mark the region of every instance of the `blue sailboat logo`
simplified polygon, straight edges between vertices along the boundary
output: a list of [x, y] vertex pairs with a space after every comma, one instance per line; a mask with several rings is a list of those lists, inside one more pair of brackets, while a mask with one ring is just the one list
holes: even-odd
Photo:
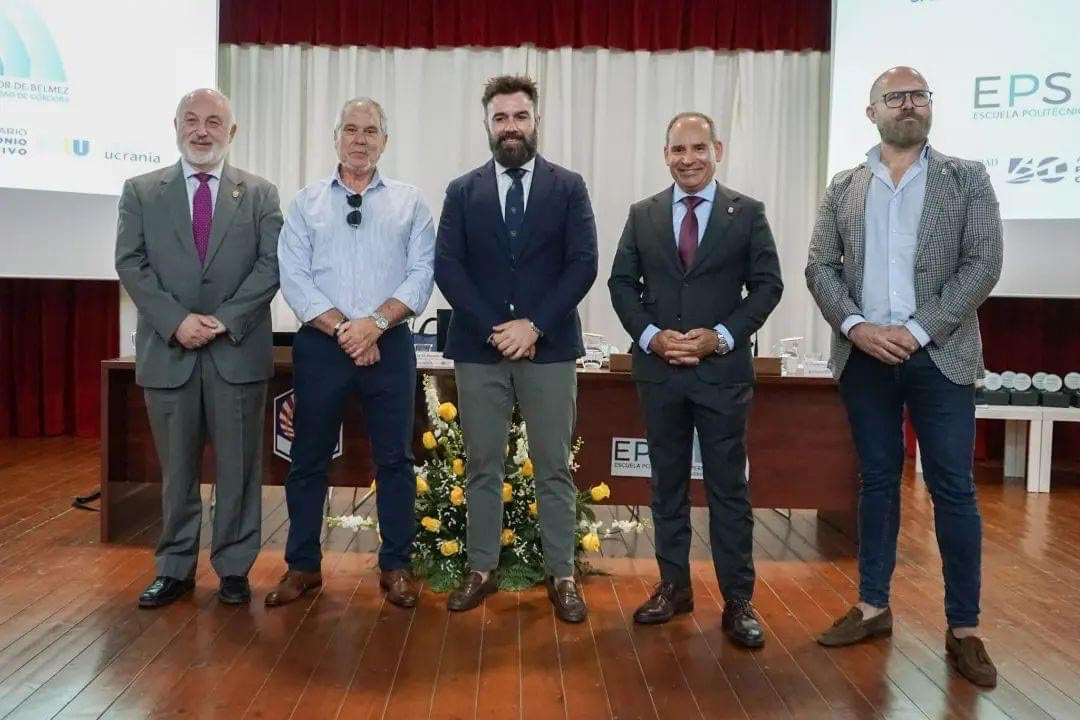
[[67, 82], [67, 76], [54, 39], [43, 19], [34, 7], [24, 0], [0, 0], [0, 76], [59, 82]]

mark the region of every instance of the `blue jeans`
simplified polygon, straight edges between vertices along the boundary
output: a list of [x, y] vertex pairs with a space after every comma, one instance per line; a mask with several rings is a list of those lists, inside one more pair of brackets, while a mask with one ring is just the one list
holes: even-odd
[[903, 364], [891, 367], [854, 348], [840, 380], [840, 391], [848, 413], [859, 460], [860, 476], [858, 553], [861, 601], [877, 607], [887, 607], [900, 521], [900, 483], [904, 460], [903, 408], [906, 404], [920, 445], [925, 482], [933, 500], [936, 536], [942, 560], [945, 588], [945, 612], [949, 627], [973, 627], [978, 625], [981, 572], [981, 520], [976, 501], [972, 472], [974, 436], [974, 386], [951, 383], [938, 369], [925, 349], [917, 351]]
[[321, 558], [320, 536], [331, 455], [336, 443], [346, 400], [355, 393], [360, 398], [375, 465], [378, 491], [375, 497], [382, 543], [379, 554], [379, 565], [382, 570], [408, 569], [411, 564], [411, 547], [415, 531], [414, 511], [416, 484], [413, 468], [412, 440], [416, 378], [416, 363], [411, 333], [405, 325], [386, 331], [378, 342], [381, 360], [373, 366], [357, 367], [331, 337], [306, 325], [296, 335], [293, 347], [293, 374], [296, 406], [293, 421], [295, 436], [291, 449], [292, 464], [284, 485], [290, 523], [284, 557], [290, 569], [307, 572], [319, 570]]

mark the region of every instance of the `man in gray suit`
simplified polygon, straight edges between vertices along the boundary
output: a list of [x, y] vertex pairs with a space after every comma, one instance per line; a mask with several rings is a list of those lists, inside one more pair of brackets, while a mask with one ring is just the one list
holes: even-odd
[[981, 372], [982, 348], [976, 311], [999, 279], [1003, 252], [998, 202], [982, 164], [940, 154], [926, 143], [932, 117], [931, 93], [923, 76], [909, 67], [895, 67], [880, 75], [871, 87], [867, 117], [877, 126], [882, 142], [867, 153], [867, 161], [837, 175], [829, 185], [813, 231], [806, 274], [809, 289], [833, 329], [832, 368], [848, 412], [860, 464], [859, 543], [860, 602], [818, 637], [823, 646], [845, 645], [892, 633], [892, 618], [888, 603], [899, 525], [900, 481], [904, 463], [903, 408], [907, 408], [923, 451], [924, 476], [934, 504], [935, 524], [945, 580], [946, 650], [950, 662], [974, 684], [994, 686], [997, 672], [975, 632], [978, 622], [981, 573], [981, 523], [972, 476], [974, 432], [974, 381]]
[[247, 575], [260, 547], [261, 493], [261, 451], [266, 384], [273, 371], [270, 303], [278, 287], [276, 248], [282, 221], [277, 190], [270, 182], [227, 165], [225, 158], [237, 128], [228, 98], [215, 90], [199, 89], [181, 98], [174, 122], [181, 159], [177, 164], [127, 180], [120, 197], [115, 266], [121, 282], [138, 309], [136, 380], [144, 389], [151, 427], [162, 470], [163, 516], [161, 536], [156, 551], [157, 577], [138, 599], [141, 607], [163, 607], [193, 589], [201, 523], [200, 470], [207, 436], [214, 448], [217, 497], [210, 559], [221, 580], [218, 598], [228, 604], [243, 604], [251, 600]]

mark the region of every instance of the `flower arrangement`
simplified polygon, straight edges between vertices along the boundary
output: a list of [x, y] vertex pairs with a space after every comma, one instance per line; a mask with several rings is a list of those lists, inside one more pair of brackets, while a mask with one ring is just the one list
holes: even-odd
[[[421, 436], [421, 443], [427, 452], [423, 464], [416, 469], [416, 498], [415, 509], [418, 525], [413, 547], [414, 573], [424, 577], [434, 591], [444, 592], [457, 586], [468, 569], [466, 538], [467, 508], [465, 485], [467, 459], [456, 406], [452, 403], [440, 401], [434, 378], [425, 375], [424, 388], [430, 426]], [[515, 409], [506, 450], [506, 469], [502, 492], [504, 507], [499, 574], [500, 588], [508, 590], [525, 589], [543, 580], [544, 570], [532, 462], [530, 458], [526, 426]], [[603, 482], [585, 491], [578, 491], [575, 502], [577, 525], [575, 541], [575, 562], [581, 572], [589, 569], [582, 557], [585, 552], [600, 552], [602, 539], [622, 533], [641, 532], [646, 526], [639, 521], [611, 521], [606, 528], [597, 518], [591, 504], [610, 498], [610, 488]], [[327, 518], [330, 525], [358, 529], [378, 528], [373, 518], [352, 515]], [[572, 473], [579, 468], [575, 460], [583, 442], [578, 438], [574, 443], [569, 461]]]

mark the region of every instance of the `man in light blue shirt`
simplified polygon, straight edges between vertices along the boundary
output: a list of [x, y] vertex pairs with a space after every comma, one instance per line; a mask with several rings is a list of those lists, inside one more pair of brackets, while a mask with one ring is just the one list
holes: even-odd
[[284, 556], [289, 568], [265, 604], [286, 604], [321, 583], [319, 538], [327, 486], [327, 472], [347, 398], [352, 391], [360, 395], [377, 471], [377, 512], [383, 540], [379, 555], [380, 583], [392, 604], [413, 608], [419, 589], [410, 572], [412, 540], [415, 532], [412, 440], [416, 366], [411, 334], [404, 321], [424, 310], [433, 288], [434, 230], [430, 211], [418, 188], [386, 178], [376, 168], [388, 140], [386, 117], [377, 101], [359, 97], [344, 104], [334, 134], [339, 163], [333, 174], [300, 190], [290, 206], [278, 245], [282, 293], [303, 324], [292, 346], [295, 401], [292, 465], [285, 484], [291, 524]]

